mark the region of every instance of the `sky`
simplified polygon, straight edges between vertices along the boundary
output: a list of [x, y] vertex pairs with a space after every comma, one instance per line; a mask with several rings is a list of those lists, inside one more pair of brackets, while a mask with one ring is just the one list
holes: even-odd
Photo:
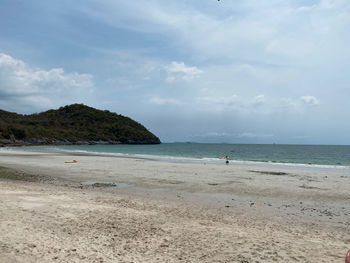
[[106, 109], [132, 118], [144, 125], [164, 142], [253, 143], [321, 144], [350, 144], [350, 5], [349, 0], [191, 0], [162, 1], [158, 0], [71, 0], [0, 0], [0, 109], [26, 114], [39, 112], [73, 103], [82, 103], [100, 109]]

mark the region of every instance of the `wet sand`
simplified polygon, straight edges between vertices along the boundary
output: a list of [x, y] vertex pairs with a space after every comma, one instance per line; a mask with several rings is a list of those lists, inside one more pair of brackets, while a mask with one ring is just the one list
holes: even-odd
[[[195, 164], [170, 163], [141, 159], [92, 156], [74, 156], [66, 154], [39, 153], [5, 150], [0, 150], [0, 166], [11, 169], [0, 168], [0, 262], [344, 262], [345, 254], [350, 247], [350, 173], [348, 169], [282, 166], [263, 164], [238, 164], [222, 165], [201, 163]], [[67, 164], [63, 161], [78, 159], [76, 164]]]

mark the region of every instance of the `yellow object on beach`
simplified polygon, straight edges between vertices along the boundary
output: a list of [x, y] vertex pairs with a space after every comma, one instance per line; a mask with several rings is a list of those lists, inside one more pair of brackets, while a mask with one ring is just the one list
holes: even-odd
[[77, 163], [79, 161], [76, 160], [72, 160], [74, 161], [65, 161], [65, 163]]

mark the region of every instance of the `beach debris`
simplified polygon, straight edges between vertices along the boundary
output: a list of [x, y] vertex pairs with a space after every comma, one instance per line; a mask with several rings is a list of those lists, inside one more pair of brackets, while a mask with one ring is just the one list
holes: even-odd
[[117, 185], [116, 183], [110, 182], [83, 182], [82, 185], [94, 187], [116, 187]]
[[77, 163], [79, 161], [75, 160], [71, 160], [73, 161], [66, 161], [63, 163]]
[[90, 186], [94, 187], [111, 187], [118, 186], [114, 183], [95, 183]]
[[329, 189], [323, 188], [312, 186], [307, 185], [303, 184], [304, 185], [299, 186], [299, 188], [309, 189], [322, 190], [327, 190]]
[[86, 181], [84, 182], [81, 183], [82, 188], [83, 186], [87, 186], [99, 188], [108, 187], [123, 187], [130, 186], [126, 183], [116, 182], [107, 182], [89, 181]]
[[249, 172], [264, 174], [269, 175], [287, 175], [287, 173], [283, 172], [266, 171], [259, 171], [253, 170], [249, 170]]

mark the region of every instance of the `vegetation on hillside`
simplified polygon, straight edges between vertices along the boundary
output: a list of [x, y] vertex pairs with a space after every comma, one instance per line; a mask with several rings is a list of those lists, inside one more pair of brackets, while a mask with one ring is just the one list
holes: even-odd
[[4, 141], [8, 140], [13, 141], [18, 141], [31, 142], [31, 144], [45, 144], [60, 142], [74, 143], [91, 142], [128, 143], [160, 143], [159, 139], [142, 125], [127, 117], [112, 112], [99, 110], [80, 104], [73, 104], [68, 106], [62, 107], [57, 110], [50, 110], [37, 114], [27, 115], [23, 115], [0, 110], [0, 140]]

